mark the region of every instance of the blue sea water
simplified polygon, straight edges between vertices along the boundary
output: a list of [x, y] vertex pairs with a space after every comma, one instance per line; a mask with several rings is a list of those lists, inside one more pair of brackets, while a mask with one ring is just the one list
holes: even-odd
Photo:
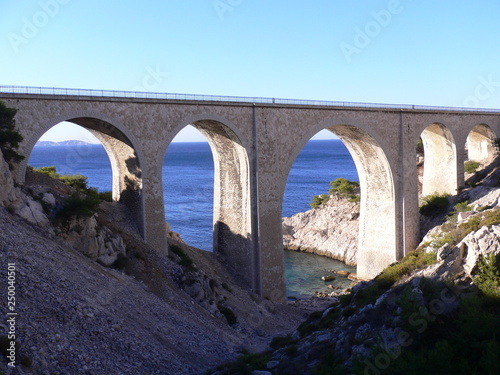
[[[172, 230], [180, 233], [182, 238], [190, 245], [206, 250], [212, 250], [213, 192], [213, 157], [208, 143], [172, 143], [167, 150], [163, 167], [163, 179], [166, 219], [170, 224]], [[329, 188], [329, 182], [340, 177], [358, 181], [358, 177], [354, 163], [348, 151], [340, 140], [311, 140], [306, 145], [297, 158], [290, 172], [284, 196], [283, 207], [283, 216], [289, 216], [309, 209], [309, 203], [313, 195], [326, 193]], [[58, 173], [81, 174], [88, 177], [89, 186], [97, 187], [100, 191], [110, 191], [112, 186], [111, 167], [108, 157], [102, 145], [83, 145], [77, 146], [35, 147], [29, 159], [29, 164], [34, 167], [49, 166], [56, 165]], [[289, 296], [304, 297], [317, 290], [325, 290], [325, 284], [319, 278], [331, 269], [352, 269], [339, 262], [327, 258], [305, 253], [285, 252], [285, 262], [287, 282], [287, 292]]]

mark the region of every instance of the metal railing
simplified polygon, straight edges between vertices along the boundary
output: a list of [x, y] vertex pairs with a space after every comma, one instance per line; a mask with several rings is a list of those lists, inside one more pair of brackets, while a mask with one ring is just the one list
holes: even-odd
[[104, 90], [61, 88], [18, 86], [14, 86], [0, 85], [0, 93], [19, 95], [48, 95], [73, 97], [77, 96], [90, 97], [113, 98], [147, 99], [166, 100], [202, 101], [215, 102], [257, 103], [264, 104], [293, 105], [316, 106], [349, 107], [406, 110], [428, 110], [451, 111], [480, 112], [500, 112], [500, 109], [432, 106], [396, 104], [369, 103], [334, 101], [310, 100], [304, 100], [260, 97], [226, 96], [170, 93], [129, 91]]

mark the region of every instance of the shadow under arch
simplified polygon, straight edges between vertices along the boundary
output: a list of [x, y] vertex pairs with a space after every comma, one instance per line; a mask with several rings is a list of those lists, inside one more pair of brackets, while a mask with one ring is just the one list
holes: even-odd
[[[121, 202], [129, 208], [143, 237], [145, 236], [142, 188], [142, 179], [143, 171], [141, 167], [142, 151], [137, 147], [138, 143], [126, 128], [118, 122], [95, 113], [72, 113], [49, 120], [34, 133], [26, 142], [24, 147], [26, 158], [20, 165], [18, 174], [20, 181], [24, 182], [26, 174], [27, 163], [34, 147], [37, 142], [45, 132], [57, 124], [65, 121], [73, 123], [84, 128], [94, 135], [102, 144], [109, 158], [112, 171], [112, 184], [113, 200]], [[79, 162], [84, 156], [76, 150], [73, 158], [73, 162]]]
[[482, 123], [475, 126], [468, 135], [466, 142], [466, 147], [468, 151], [468, 160], [473, 160], [486, 165], [492, 162], [498, 153], [493, 141], [496, 139], [496, 133], [486, 124]]
[[176, 134], [189, 124], [202, 133], [208, 141], [212, 153], [214, 164], [213, 238], [213, 248], [216, 255], [242, 285], [258, 291], [260, 283], [253, 243], [252, 232], [252, 203], [250, 181], [250, 165], [247, 147], [243, 140], [244, 139], [235, 126], [225, 119], [212, 115], [198, 115], [187, 119], [175, 128], [169, 141], [167, 147]]
[[[332, 126], [324, 125], [318, 130], [327, 129], [339, 137], [350, 153], [357, 168], [361, 191], [357, 267], [358, 278], [371, 279], [396, 260], [400, 259], [402, 255], [398, 239], [399, 234], [396, 223], [397, 212], [394, 182], [390, 164], [380, 143], [371, 135], [360, 127], [340, 123]], [[298, 154], [297, 150], [289, 164], [288, 172]], [[302, 146], [312, 137], [312, 134]]]
[[422, 196], [434, 194], [448, 194], [452, 195], [456, 194], [458, 186], [457, 163], [457, 151], [455, 141], [451, 132], [446, 126], [441, 123], [432, 123], [423, 130], [420, 136], [422, 140], [424, 151], [424, 165], [422, 185]]

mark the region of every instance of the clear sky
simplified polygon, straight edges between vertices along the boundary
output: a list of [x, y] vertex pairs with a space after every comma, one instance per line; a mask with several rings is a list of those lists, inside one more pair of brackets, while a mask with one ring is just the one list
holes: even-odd
[[[9, 85], [104, 89], [224, 95], [251, 96], [385, 103], [500, 108], [500, 0], [359, 0], [355, 1], [337, 0], [147, 0], [141, 1], [83, 0], [0, 0], [0, 84]], [[196, 140], [188, 130], [181, 140]], [[58, 139], [55, 131], [51, 138]]]

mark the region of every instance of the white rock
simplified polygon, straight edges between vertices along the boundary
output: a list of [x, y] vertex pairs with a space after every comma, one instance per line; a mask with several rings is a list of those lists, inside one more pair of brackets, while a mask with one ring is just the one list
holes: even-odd
[[45, 214], [42, 206], [39, 202], [35, 201], [29, 196], [24, 196], [22, 200], [15, 206], [14, 213], [23, 218], [32, 224], [37, 225], [41, 227], [47, 227], [51, 224], [49, 220]]
[[474, 211], [469, 211], [465, 212], [460, 212], [459, 211], [457, 219], [459, 223], [460, 222], [464, 221], [477, 212]]
[[298, 213], [291, 217], [283, 218], [282, 225], [284, 238], [283, 239], [284, 248], [304, 251], [326, 256], [343, 261], [350, 265], [355, 265], [358, 243], [359, 221], [359, 204], [339, 197], [333, 194], [328, 201], [319, 207], [306, 212]]
[[53, 207], [56, 203], [56, 200], [53, 194], [49, 193], [45, 193], [42, 198], [42, 200], [48, 204], [52, 205]]
[[486, 227], [481, 227], [478, 231], [470, 233], [456, 246], [459, 247], [463, 246], [465, 254], [465, 260], [463, 266], [464, 270], [468, 276], [471, 276], [475, 269], [481, 255], [486, 256], [492, 253], [496, 255], [500, 253], [500, 225], [494, 225], [490, 228]]

